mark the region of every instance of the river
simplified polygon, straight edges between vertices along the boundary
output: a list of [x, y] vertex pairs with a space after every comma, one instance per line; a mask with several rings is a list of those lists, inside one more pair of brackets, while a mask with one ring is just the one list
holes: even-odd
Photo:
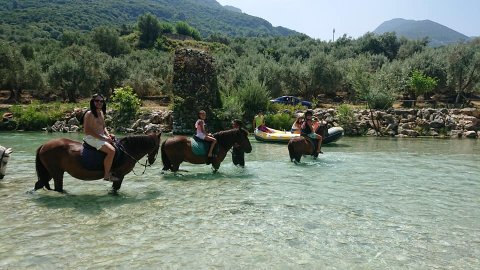
[[45, 190], [29, 193], [36, 180], [34, 161], [36, 148], [49, 139], [62, 136], [81, 139], [79, 134], [46, 134], [38, 133], [0, 133], [0, 144], [14, 149], [5, 177], [0, 184], [0, 269], [53, 269], [57, 268], [104, 269], [324, 269], [480, 269], [480, 140], [349, 138], [345, 138], [322, 149], [326, 153], [317, 160], [303, 157], [301, 165], [290, 163], [286, 145], [259, 143], [252, 138], [253, 152], [246, 155], [247, 167], [243, 169], [234, 167], [229, 156], [222, 164], [218, 174], [213, 174], [209, 166], [182, 164], [181, 169], [188, 170], [178, 175], [161, 173], [161, 158], [141, 176], [142, 169], [137, 165], [135, 172], [126, 176], [118, 196], [109, 195], [110, 183], [103, 181], [80, 181], [66, 175], [64, 186], [68, 195]]

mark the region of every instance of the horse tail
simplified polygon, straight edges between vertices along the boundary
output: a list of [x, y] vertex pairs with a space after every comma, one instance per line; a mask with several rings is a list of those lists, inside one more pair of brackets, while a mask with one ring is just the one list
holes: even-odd
[[165, 149], [165, 145], [166, 141], [164, 141], [161, 146], [161, 154], [163, 166], [164, 166], [162, 170], [166, 171], [170, 169], [171, 167], [171, 162], [166, 153]]
[[35, 166], [36, 164], [37, 181], [35, 184], [35, 190], [41, 189], [45, 187], [49, 190], [51, 190], [50, 186], [48, 182], [51, 178], [50, 174], [47, 169], [40, 160], [39, 153], [42, 147], [41, 145], [37, 150], [36, 153]]

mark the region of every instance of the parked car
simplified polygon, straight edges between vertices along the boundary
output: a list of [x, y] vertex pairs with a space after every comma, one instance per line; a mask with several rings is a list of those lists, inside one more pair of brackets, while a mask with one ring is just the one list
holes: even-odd
[[295, 105], [300, 104], [308, 108], [312, 108], [312, 103], [308, 101], [302, 100], [296, 97], [292, 96], [283, 96], [270, 100], [270, 101], [274, 103], [278, 103], [290, 105]]

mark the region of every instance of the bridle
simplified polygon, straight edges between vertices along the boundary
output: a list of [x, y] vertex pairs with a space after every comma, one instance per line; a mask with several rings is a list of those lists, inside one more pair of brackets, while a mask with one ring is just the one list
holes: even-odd
[[140, 164], [139, 165], [144, 167], [144, 169], [142, 173], [140, 174], [136, 174], [133, 167], [132, 172], [135, 174], [133, 175], [139, 176], [143, 175], [146, 171], [146, 169], [147, 167], [151, 167], [152, 165], [155, 161], [158, 155], [158, 148], [153, 161], [151, 165], [148, 161], [148, 156], [155, 150], [153, 150], [147, 154], [147, 159], [144, 164], [140, 163], [140, 160], [132, 156], [116, 138], [115, 141], [114, 141], [120, 151], [121, 151], [125, 154], [130, 158], [135, 161], [136, 164]]

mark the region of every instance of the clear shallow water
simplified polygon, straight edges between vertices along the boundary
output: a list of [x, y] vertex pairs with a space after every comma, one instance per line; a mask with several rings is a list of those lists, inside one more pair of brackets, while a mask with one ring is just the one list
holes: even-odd
[[[127, 175], [118, 196], [108, 195], [110, 184], [104, 181], [80, 181], [67, 176], [64, 183], [67, 195], [41, 190], [28, 195], [36, 180], [34, 168], [34, 154], [37, 147], [50, 138], [64, 136], [80, 139], [77, 134], [0, 133], [0, 144], [15, 148], [4, 179], [0, 185], [0, 269], [104, 268], [137, 269], [165, 268], [202, 269], [222, 268], [237, 269], [406, 269], [480, 269], [480, 142], [474, 140], [344, 138], [335, 145], [323, 147], [325, 154], [318, 160], [303, 158], [301, 166], [289, 162], [286, 145], [258, 143], [252, 139], [253, 152], [246, 155], [247, 167], [243, 170], [232, 166], [230, 156], [222, 165], [218, 174], [212, 174], [208, 166], [182, 164], [181, 168], [189, 171], [181, 175], [161, 174], [161, 159], [142, 176]], [[143, 170], [137, 166], [136, 173]]]

